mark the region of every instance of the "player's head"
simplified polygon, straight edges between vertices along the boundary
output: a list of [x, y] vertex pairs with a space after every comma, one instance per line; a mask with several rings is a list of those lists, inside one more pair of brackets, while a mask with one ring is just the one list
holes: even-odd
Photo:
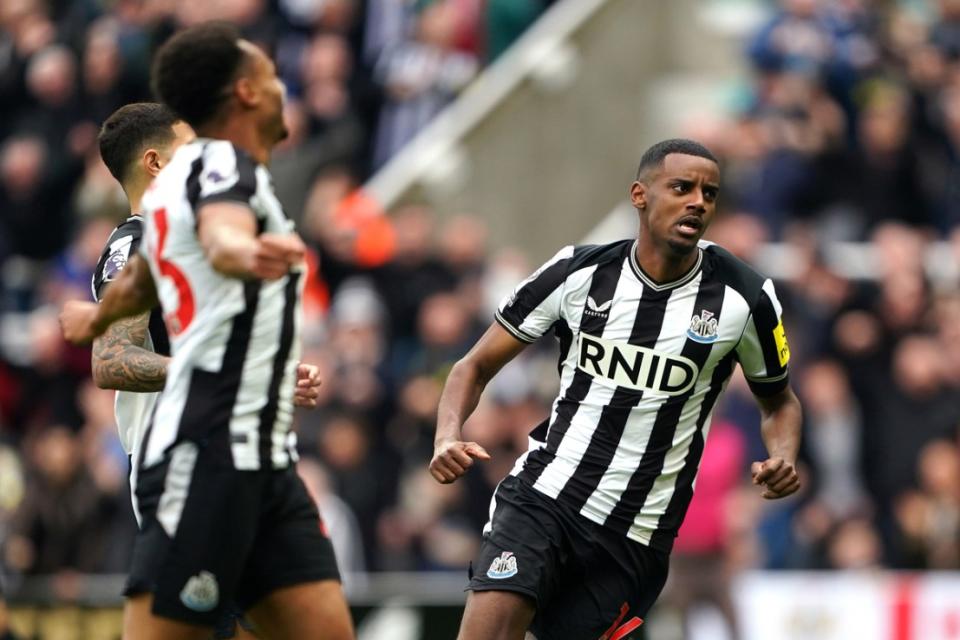
[[121, 184], [128, 193], [138, 185], [145, 186], [171, 158], [177, 147], [193, 138], [193, 133], [189, 126], [167, 107], [158, 103], [145, 102], [129, 104], [118, 109], [106, 119], [101, 128], [98, 138], [100, 154], [109, 171]]
[[270, 58], [257, 46], [241, 38], [235, 26], [219, 22], [208, 22], [191, 27], [177, 33], [161, 47], [154, 61], [152, 72], [153, 90], [159, 98], [202, 135], [211, 126], [221, 125], [233, 118], [240, 118], [246, 125], [254, 127], [261, 140], [270, 147], [288, 135], [283, 120], [284, 87]]
[[641, 233], [649, 234], [654, 243], [675, 255], [684, 255], [694, 250], [715, 215], [720, 176], [718, 161], [708, 149], [695, 141], [683, 139], [670, 139], [655, 144], [643, 154], [638, 170], [636, 181], [632, 184], [630, 193], [632, 202], [640, 213]]

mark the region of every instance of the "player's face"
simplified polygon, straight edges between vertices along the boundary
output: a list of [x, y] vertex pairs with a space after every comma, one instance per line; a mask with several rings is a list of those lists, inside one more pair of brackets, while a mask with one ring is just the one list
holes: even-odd
[[286, 90], [284, 84], [277, 75], [275, 66], [271, 59], [258, 47], [246, 41], [242, 41], [241, 45], [250, 58], [250, 80], [260, 97], [257, 107], [261, 129], [274, 144], [287, 137], [288, 133], [283, 117]]
[[662, 167], [632, 185], [631, 197], [641, 216], [641, 228], [650, 234], [656, 245], [668, 247], [671, 252], [677, 255], [685, 255], [694, 250], [714, 217], [719, 190], [719, 169], [716, 163], [705, 158], [683, 154], [669, 154], [664, 159]]

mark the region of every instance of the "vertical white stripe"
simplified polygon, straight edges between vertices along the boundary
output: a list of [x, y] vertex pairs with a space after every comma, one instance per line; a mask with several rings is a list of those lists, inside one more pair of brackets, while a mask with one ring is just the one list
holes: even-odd
[[488, 510], [488, 520], [483, 527], [482, 534], [485, 535], [492, 531], [494, 513], [496, 512], [497, 502], [496, 496], [502, 481], [495, 487], [495, 488], [491, 498]]
[[193, 442], [182, 442], [172, 450], [170, 460], [165, 479], [164, 490], [159, 500], [156, 516], [158, 521], [170, 538], [175, 537], [189, 493], [192, 477], [198, 454], [198, 447]]
[[289, 434], [293, 426], [294, 414], [294, 406], [293, 402], [295, 389], [297, 382], [297, 369], [301, 357], [302, 347], [300, 337], [302, 333], [303, 313], [302, 296], [307, 276], [306, 271], [300, 275], [293, 314], [293, 339], [288, 356], [283, 379], [279, 389], [277, 416], [272, 435], [272, 443], [271, 460], [274, 468], [283, 468], [291, 463]]

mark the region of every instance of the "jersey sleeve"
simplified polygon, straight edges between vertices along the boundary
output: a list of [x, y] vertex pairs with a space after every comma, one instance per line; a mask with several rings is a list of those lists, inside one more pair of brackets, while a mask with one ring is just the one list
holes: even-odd
[[94, 299], [99, 303], [105, 290], [105, 286], [116, 278], [126, 265], [130, 258], [138, 252], [142, 236], [142, 224], [139, 219], [134, 218], [119, 226], [112, 232], [103, 251], [92, 276], [91, 286]]
[[495, 316], [497, 322], [516, 338], [524, 342], [532, 343], [545, 334], [560, 317], [563, 286], [574, 251], [574, 246], [567, 246], [520, 284], [501, 302]]
[[233, 202], [249, 206], [257, 188], [256, 163], [249, 155], [227, 141], [218, 141], [209, 144], [204, 148], [199, 166], [189, 179], [188, 192], [192, 196], [195, 212], [206, 204], [216, 202]]
[[770, 396], [782, 391], [788, 385], [788, 367], [790, 353], [782, 320], [782, 307], [776, 295], [772, 281], [767, 279], [764, 284], [747, 320], [747, 325], [736, 349], [739, 362], [752, 391], [759, 396]]

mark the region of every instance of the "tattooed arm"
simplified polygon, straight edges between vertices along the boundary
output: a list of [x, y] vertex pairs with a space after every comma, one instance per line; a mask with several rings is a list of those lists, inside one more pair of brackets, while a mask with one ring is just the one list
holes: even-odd
[[164, 386], [169, 358], [155, 353], [143, 347], [146, 341], [149, 319], [149, 312], [140, 315], [119, 320], [110, 325], [104, 334], [94, 340], [92, 354], [92, 368], [94, 381], [99, 388], [138, 392], [161, 391]]

